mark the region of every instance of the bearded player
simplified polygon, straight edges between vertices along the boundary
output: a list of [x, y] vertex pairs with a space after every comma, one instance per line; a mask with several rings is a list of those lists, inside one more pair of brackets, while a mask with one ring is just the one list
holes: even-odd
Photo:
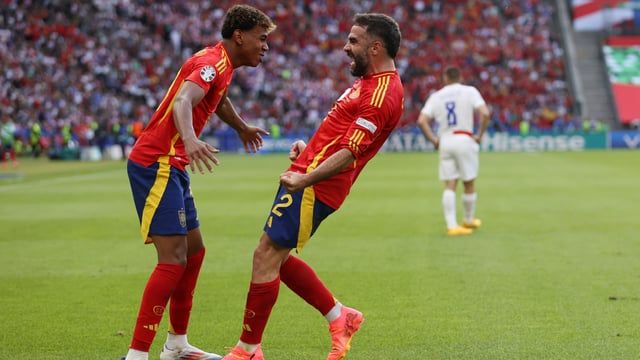
[[289, 254], [293, 248], [300, 252], [323, 220], [340, 207], [363, 168], [375, 155], [398, 123], [403, 109], [403, 87], [394, 63], [401, 37], [398, 25], [391, 17], [381, 14], [358, 14], [355, 19], [343, 51], [353, 60], [350, 69], [352, 74], [358, 78], [351, 88], [347, 89], [337, 101], [307, 145], [300, 140], [293, 144], [289, 155], [293, 163], [280, 177], [280, 185], [258, 246], [254, 251], [252, 277], [246, 302], [242, 332], [238, 343], [223, 360], [260, 360], [264, 358], [260, 343], [272, 308], [276, 302], [281, 282], [312, 306], [328, 321], [332, 344], [327, 360], [343, 359], [349, 349], [352, 337], [359, 329], [364, 319], [362, 312], [342, 305], [336, 299], [310, 266], [299, 257]]

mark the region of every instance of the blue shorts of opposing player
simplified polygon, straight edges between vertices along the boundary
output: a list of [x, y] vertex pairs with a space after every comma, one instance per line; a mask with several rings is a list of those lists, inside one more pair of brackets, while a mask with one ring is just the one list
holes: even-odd
[[301, 251], [322, 221], [329, 215], [334, 212], [334, 209], [316, 199], [313, 187], [308, 187], [301, 191], [292, 194], [287, 192], [285, 188], [281, 185], [277, 192], [271, 212], [264, 227], [264, 230], [273, 242], [281, 246], [292, 249], [294, 248], [299, 252]]
[[158, 162], [148, 167], [143, 166], [129, 160], [127, 166], [127, 170], [135, 204], [141, 225], [141, 237], [146, 244], [152, 242], [150, 235], [161, 235], [165, 236], [176, 235], [186, 235], [188, 231], [198, 228], [199, 223], [193, 197], [190, 188], [190, 181], [188, 173], [170, 166], [167, 157], [161, 157]]

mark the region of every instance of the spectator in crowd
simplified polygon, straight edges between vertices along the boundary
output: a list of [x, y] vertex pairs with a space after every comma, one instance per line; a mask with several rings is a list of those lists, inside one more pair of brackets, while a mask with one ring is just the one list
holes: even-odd
[[0, 124], [0, 162], [2, 162], [4, 168], [11, 161], [14, 168], [18, 166], [18, 161], [16, 157], [15, 140], [16, 127], [14, 123], [9, 116], [6, 115], [2, 117], [2, 121]]

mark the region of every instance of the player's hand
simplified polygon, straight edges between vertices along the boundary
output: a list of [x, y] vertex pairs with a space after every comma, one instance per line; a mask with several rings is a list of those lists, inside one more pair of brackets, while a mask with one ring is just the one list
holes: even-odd
[[280, 182], [285, 188], [289, 193], [294, 193], [299, 191], [303, 189], [307, 186], [306, 183], [306, 174], [303, 174], [290, 171], [287, 171], [280, 175]]
[[302, 151], [306, 148], [306, 144], [304, 141], [300, 140], [296, 140], [291, 146], [289, 154], [289, 159], [292, 161], [296, 160]]
[[204, 174], [204, 167], [206, 167], [210, 173], [215, 165], [219, 165], [219, 161], [215, 155], [219, 150], [207, 143], [196, 138], [197, 139], [183, 141], [187, 155], [190, 161], [189, 165], [192, 172], [195, 173], [196, 166], [200, 174]]
[[262, 147], [263, 143], [262, 135], [270, 135], [267, 131], [259, 127], [247, 126], [244, 130], [238, 133], [241, 140], [242, 141], [246, 152], [250, 153], [254, 153], [258, 151]]
[[474, 135], [473, 138], [478, 144], [481, 144], [481, 137], [477, 135]]
[[436, 151], [439, 150], [439, 139], [436, 139], [436, 140], [432, 142]]

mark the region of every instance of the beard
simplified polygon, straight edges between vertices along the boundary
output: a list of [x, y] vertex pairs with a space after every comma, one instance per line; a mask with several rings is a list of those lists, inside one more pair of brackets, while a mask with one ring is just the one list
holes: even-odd
[[368, 62], [366, 57], [362, 55], [353, 54], [354, 65], [353, 66], [350, 70], [351, 74], [356, 77], [360, 77], [366, 74], [366, 71], [368, 66]]

